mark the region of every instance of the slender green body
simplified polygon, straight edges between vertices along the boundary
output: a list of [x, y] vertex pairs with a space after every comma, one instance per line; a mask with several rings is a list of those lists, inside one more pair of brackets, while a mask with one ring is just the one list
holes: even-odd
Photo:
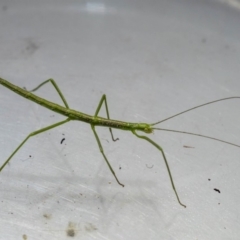
[[84, 113], [75, 110], [69, 109], [66, 108], [57, 104], [44, 99], [32, 93], [13, 84], [4, 79], [0, 78], [0, 84], [6, 87], [25, 98], [30, 100], [42, 106], [69, 118], [72, 120], [77, 120], [98, 126], [109, 127], [118, 129], [131, 131], [132, 129], [143, 131], [147, 133], [153, 132], [151, 130], [151, 126], [148, 124], [142, 123], [144, 124], [138, 123], [130, 123], [111, 119], [108, 119], [96, 116], [96, 117], [88, 115]]
[[[108, 108], [106, 95], [103, 95], [101, 99], [94, 115], [92, 116], [69, 108], [68, 104], [59, 88], [53, 79], [49, 79], [45, 81], [38, 86], [34, 89], [30, 91], [21, 88], [1, 78], [0, 79], [0, 85], [2, 85], [25, 98], [30, 100], [42, 106], [67, 117], [67, 119], [56, 123], [41, 129], [35, 131], [29, 134], [20, 144], [3, 164], [0, 168], [0, 173], [11, 159], [27, 140], [31, 137], [59, 126], [68, 122], [72, 120], [76, 120], [84, 122], [90, 124], [98, 145], [100, 151], [108, 167], [115, 178], [119, 185], [124, 186], [118, 179], [105, 154], [99, 138], [96, 131], [95, 127], [97, 126], [108, 127], [113, 141], [119, 140], [113, 137], [112, 128], [130, 131], [137, 137], [145, 140], [158, 149], [161, 153], [163, 157], [168, 173], [172, 187], [175, 193], [176, 197], [178, 201], [181, 206], [186, 207], [180, 200], [177, 192], [175, 186], [170, 169], [167, 159], [163, 150], [159, 145], [145, 135], [140, 135], [135, 131], [141, 131], [145, 133], [151, 133], [155, 130], [168, 131], [177, 133], [181, 133], [193, 135], [202, 137], [210, 139], [229, 144], [235, 146], [240, 147], [240, 146], [235, 144], [211, 137], [203, 135], [188, 132], [176, 131], [178, 130], [165, 129], [153, 127], [155, 125], [182, 114], [195, 109], [203, 106], [221, 101], [238, 98], [239, 99], [240, 97], [232, 97], [220, 99], [210, 102], [203, 104], [197, 106], [184, 111], [162, 120], [151, 124], [145, 123], [132, 123], [115, 120], [110, 119]], [[32, 92], [37, 90], [48, 82], [51, 83], [56, 90], [62, 100], [65, 107], [49, 101], [37, 96], [30, 92]], [[98, 116], [98, 114], [103, 104], [105, 105], [106, 113], [108, 118], [103, 118]]]

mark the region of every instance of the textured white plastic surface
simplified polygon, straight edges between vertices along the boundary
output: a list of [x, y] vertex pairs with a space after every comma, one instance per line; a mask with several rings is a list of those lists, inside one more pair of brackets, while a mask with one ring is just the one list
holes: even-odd
[[[50, 77], [56, 80], [71, 108], [93, 115], [103, 93], [107, 94], [110, 114], [113, 119], [136, 122], [155, 122], [196, 105], [220, 98], [240, 95], [240, 14], [237, 5], [228, 5], [223, 2], [194, 0], [136, 1], [14, 1], [9, 0], [0, 2], [0, 76], [20, 86], [30, 89]], [[97, 128], [106, 153], [121, 182], [125, 184], [124, 189], [115, 182], [101, 155], [89, 125], [79, 122], [71, 122], [30, 139], [14, 157], [9, 164], [0, 174], [0, 239], [9, 240], [24, 239], [59, 240], [63, 239], [132, 240], [193, 240], [202, 239], [207, 240], [240, 239], [240, 223], [240, 149], [213, 141], [185, 135], [155, 131], [150, 137], [162, 146], [166, 153], [180, 198], [187, 206], [186, 210], [177, 204], [161, 154], [146, 142], [137, 139], [131, 133], [115, 130], [113, 134], [121, 140], [112, 143], [108, 129]], [[0, 164], [4, 162], [10, 154], [30, 132], [64, 119], [60, 116], [31, 102], [0, 86]], [[205, 107], [166, 122], [159, 126], [204, 134], [240, 144], [240, 100], [232, 100]], [[63, 104], [50, 84], [43, 87], [37, 94], [56, 103]], [[214, 188], [219, 189], [221, 193], [215, 192]], [[107, 115], [101, 110], [102, 117]]]

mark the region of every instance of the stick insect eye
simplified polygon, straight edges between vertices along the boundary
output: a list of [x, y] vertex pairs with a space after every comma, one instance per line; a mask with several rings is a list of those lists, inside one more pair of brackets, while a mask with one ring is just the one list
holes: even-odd
[[152, 133], [154, 131], [150, 128], [148, 127], [144, 129], [144, 132], [147, 133]]

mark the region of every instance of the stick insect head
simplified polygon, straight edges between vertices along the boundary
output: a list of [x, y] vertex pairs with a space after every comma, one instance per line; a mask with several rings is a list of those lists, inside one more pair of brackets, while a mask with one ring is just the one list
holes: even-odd
[[143, 132], [148, 133], [148, 134], [153, 132], [153, 129], [151, 125], [146, 123], [140, 123], [138, 124], [134, 127], [135, 129]]

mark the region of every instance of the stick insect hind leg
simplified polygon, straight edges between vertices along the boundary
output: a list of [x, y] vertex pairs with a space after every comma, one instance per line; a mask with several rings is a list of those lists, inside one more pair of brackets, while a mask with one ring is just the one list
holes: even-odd
[[[62, 121], [59, 122], [46, 127], [35, 131], [29, 134], [21, 143], [10, 156], [3, 164], [0, 168], [0, 173], [3, 169], [8, 163], [11, 159], [18, 151], [30, 137], [34, 136], [41, 133], [49, 130], [56, 127], [66, 123], [72, 119], [68, 118], [66, 120]], [[54, 87], [62, 100], [66, 108], [69, 109], [69, 107], [66, 100], [65, 99], [61, 91], [53, 79], [49, 79], [43, 82], [35, 88], [29, 91], [29, 92], [33, 92], [37, 90], [44, 85], [49, 82], [51, 82]]]
[[37, 90], [47, 83], [49, 82], [52, 83], [52, 84], [62, 100], [66, 108], [69, 109], [68, 103], [67, 102], [58, 86], [54, 80], [55, 79], [47, 79], [47, 80], [43, 82], [35, 88], [31, 90], [27, 90], [30, 92], [33, 92]]
[[[98, 144], [99, 148], [100, 151], [104, 158], [104, 159], [108, 166], [111, 172], [115, 178], [119, 185], [121, 185], [123, 188], [124, 186], [118, 179], [114, 171], [105, 154], [101, 143], [99, 138], [95, 129], [95, 125], [93, 124], [91, 124], [91, 129], [92, 127], [93, 132]], [[97, 117], [100, 110], [104, 101], [105, 104], [106, 112], [107, 114], [107, 118], [110, 119], [110, 115], [109, 114], [107, 102], [106, 95], [104, 94], [101, 99], [95, 113], [94, 117]], [[115, 141], [119, 140], [118, 138], [114, 139], [113, 135], [112, 130], [110, 127], [109, 130], [111, 134], [112, 140]]]
[[3, 164], [0, 169], [0, 173], [6, 165], [11, 159], [18, 151], [30, 137], [34, 136], [41, 133], [49, 130], [56, 127], [68, 122], [69, 121], [72, 119], [68, 118], [66, 120], [56, 123], [46, 127], [33, 132], [28, 135], [15, 150], [10, 156]]
[[141, 139], [143, 139], [147, 141], [154, 146], [161, 152], [164, 159], [165, 164], [167, 168], [168, 174], [170, 178], [171, 184], [176, 196], [178, 201], [180, 205], [186, 208], [186, 205], [182, 204], [179, 197], [176, 189], [174, 183], [168, 162], [166, 158], [165, 154], [163, 150], [159, 145], [149, 138], [145, 136], [141, 135], [138, 135], [135, 130], [132, 130], [132, 133], [136, 136]]

